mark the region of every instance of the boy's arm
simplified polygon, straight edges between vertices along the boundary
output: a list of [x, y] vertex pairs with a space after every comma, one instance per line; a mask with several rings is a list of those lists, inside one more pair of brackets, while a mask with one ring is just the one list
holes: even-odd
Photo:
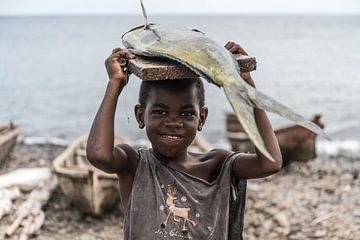
[[113, 50], [112, 54], [106, 59], [105, 64], [108, 73], [109, 79], [104, 97], [92, 125], [89, 135], [87, 145], [87, 156], [90, 162], [96, 167], [106, 172], [113, 173], [120, 173], [125, 170], [129, 170], [133, 169], [135, 171], [136, 167], [132, 166], [138, 155], [134, 149], [127, 145], [119, 145], [114, 148], [114, 120], [117, 102], [119, 96], [122, 90], [127, 83], [127, 79], [118, 61], [119, 58], [133, 58], [133, 56], [129, 53], [118, 48]]
[[[257, 127], [261, 136], [264, 141], [265, 146], [268, 151], [275, 160], [275, 162], [273, 162], [264, 156], [261, 152], [256, 149], [256, 154], [240, 154], [235, 161], [233, 168], [233, 172], [237, 178], [245, 179], [265, 177], [272, 174], [277, 172], [281, 169], [282, 165], [282, 158], [280, 149], [278, 143], [277, 139], [273, 130], [270, 122], [265, 112], [260, 109], [254, 108], [254, 115]], [[238, 44], [232, 42], [228, 42], [225, 46], [230, 52], [234, 53], [247, 54]], [[240, 73], [241, 76], [247, 83], [255, 88], [255, 84], [251, 77], [250, 73]]]

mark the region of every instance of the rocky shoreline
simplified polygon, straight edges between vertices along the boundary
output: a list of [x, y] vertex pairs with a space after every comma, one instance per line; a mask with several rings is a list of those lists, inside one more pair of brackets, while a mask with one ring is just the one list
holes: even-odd
[[288, 168], [276, 175], [265, 179], [249, 181], [247, 194], [245, 239], [288, 239], [294, 240], [307, 239], [359, 239], [360, 227], [360, 182], [359, 178], [360, 162], [344, 158], [330, 158], [321, 156], [313, 161], [306, 163], [294, 163]]
[[[343, 157], [330, 157], [323, 155], [308, 163], [294, 163], [279, 173], [269, 178], [248, 181], [248, 187], [246, 205], [244, 239], [289, 239], [293, 240], [318, 239], [357, 239], [360, 231], [360, 181], [359, 177], [360, 165], [360, 159], [351, 159]], [[81, 214], [64, 195], [59, 187], [57, 187], [45, 207], [46, 219], [41, 231], [30, 239], [102, 239], [106, 240], [117, 239], [122, 239], [122, 214], [119, 207], [101, 217], [86, 216]], [[31, 145], [18, 143], [13, 152], [0, 166], [0, 175], [20, 167], [34, 167], [47, 166], [52, 168], [52, 160], [63, 151], [65, 147], [51, 144]], [[0, 220], [0, 240], [7, 227], [13, 220], [12, 213]], [[18, 239], [16, 236], [7, 239]]]

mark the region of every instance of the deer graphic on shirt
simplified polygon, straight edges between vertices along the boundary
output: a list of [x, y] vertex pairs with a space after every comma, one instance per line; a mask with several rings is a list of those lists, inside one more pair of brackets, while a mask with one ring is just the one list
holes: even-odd
[[168, 206], [169, 212], [166, 218], [161, 225], [163, 227], [167, 226], [168, 221], [171, 215], [173, 215], [173, 220], [179, 224], [181, 219], [183, 219], [182, 233], [183, 232], [187, 232], [186, 223], [189, 222], [195, 227], [198, 225], [195, 221], [188, 219], [189, 211], [192, 209], [188, 208], [184, 208], [176, 207], [173, 200], [177, 199], [176, 196], [176, 188], [174, 187], [168, 187], [167, 191], [167, 195], [166, 204]]

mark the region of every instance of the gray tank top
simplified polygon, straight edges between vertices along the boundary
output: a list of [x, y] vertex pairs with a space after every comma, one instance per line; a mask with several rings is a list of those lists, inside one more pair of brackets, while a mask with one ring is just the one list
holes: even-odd
[[124, 240], [192, 239], [194, 240], [211, 239], [217, 240], [234, 239], [242, 239], [243, 222], [246, 188], [246, 180], [237, 180], [232, 175], [232, 167], [236, 154], [232, 155], [224, 161], [221, 171], [217, 179], [211, 182], [206, 181], [183, 172], [179, 171], [167, 166], [156, 158], [151, 149], [149, 150], [139, 150], [140, 160], [136, 173], [128, 206], [124, 221]]

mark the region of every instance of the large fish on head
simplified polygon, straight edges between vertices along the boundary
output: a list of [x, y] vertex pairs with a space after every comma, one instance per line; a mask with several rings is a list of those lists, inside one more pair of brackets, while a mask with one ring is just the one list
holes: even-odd
[[259, 151], [269, 159], [275, 161], [266, 148], [257, 127], [254, 116], [254, 108], [258, 108], [267, 111], [275, 113], [296, 123], [322, 136], [327, 139], [330, 139], [327, 135], [320, 127], [296, 113], [286, 106], [267, 96], [246, 83], [240, 76], [240, 69], [234, 57], [226, 48], [209, 38], [203, 33], [197, 30], [193, 30], [160, 24], [148, 24], [147, 19], [147, 15], [142, 0], [140, 0], [143, 13], [145, 20], [145, 25], [140, 26], [130, 30], [122, 36], [123, 45], [131, 52], [137, 55], [168, 58], [180, 62], [210, 82], [222, 88], [238, 119], [250, 139]]

